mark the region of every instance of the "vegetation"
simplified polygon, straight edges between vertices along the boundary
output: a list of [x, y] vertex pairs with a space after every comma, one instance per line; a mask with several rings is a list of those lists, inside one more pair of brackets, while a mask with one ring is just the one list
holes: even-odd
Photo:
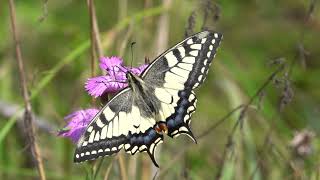
[[[1, 2], [0, 11], [0, 179], [32, 179], [36, 178], [59, 179], [235, 179], [320, 179], [320, 143], [319, 139], [320, 127], [319, 119], [320, 115], [320, 48], [319, 43], [320, 21], [320, 11], [315, 0], [248, 1], [198, 0], [184, 1], [180, 0], [108, 1], [97, 0], [77, 1], [20, 1], [9, 0]], [[97, 161], [80, 164], [73, 164], [73, 155], [75, 147], [71, 140], [57, 136], [59, 129], [65, 126], [64, 117], [73, 111], [101, 105], [99, 100], [94, 100], [85, 92], [84, 85], [87, 78], [103, 73], [98, 69], [98, 59], [102, 56], [121, 56], [129, 66], [133, 58], [133, 66], [139, 65], [147, 59], [153, 59], [162, 52], [185, 37], [203, 29], [215, 30], [222, 33], [224, 37], [205, 83], [196, 93], [198, 97], [197, 112], [193, 115], [191, 127], [199, 143], [194, 144], [185, 135], [175, 139], [167, 137], [156, 154], [161, 169], [156, 169], [145, 152], [131, 156], [123, 152], [116, 156], [101, 158]], [[34, 120], [34, 131], [31, 127], [30, 119]], [[24, 65], [19, 67], [19, 58]], [[136, 42], [132, 49], [131, 42]], [[20, 44], [20, 51], [15, 48]], [[21, 52], [21, 58], [16, 56]], [[13, 40], [16, 34], [17, 41]]]

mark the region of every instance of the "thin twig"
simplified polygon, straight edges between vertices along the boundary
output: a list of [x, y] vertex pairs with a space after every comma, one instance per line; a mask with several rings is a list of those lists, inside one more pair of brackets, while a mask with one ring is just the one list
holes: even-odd
[[201, 28], [201, 30], [205, 30], [209, 29], [210, 25], [210, 24], [214, 26], [215, 23], [219, 20], [220, 14], [220, 9], [218, 5], [213, 1], [209, 0], [203, 0], [202, 2], [202, 4], [203, 2], [201, 11], [202, 10], [204, 14], [203, 20]]
[[153, 177], [152, 180], [156, 180], [159, 170], [159, 168]]
[[210, 133], [216, 128], [224, 122], [232, 115], [237, 111], [242, 108], [244, 107], [244, 105], [240, 105], [238, 106], [230, 111], [230, 112], [223, 117], [214, 124], [209, 127], [209, 128], [204, 131], [199, 135], [195, 138], [197, 139], [200, 139], [206, 136]]
[[130, 177], [130, 180], [136, 180], [137, 178], [138, 171], [137, 170], [138, 164], [137, 166], [138, 161], [136, 160], [138, 160], [138, 156], [137, 155], [130, 157], [128, 161], [130, 162], [127, 163], [129, 168], [128, 169], [128, 177]]
[[228, 136], [228, 139], [223, 152], [222, 158], [222, 162], [219, 164], [217, 173], [215, 177], [217, 177], [214, 179], [220, 179], [221, 177], [224, 165], [227, 159], [228, 150], [232, 147], [233, 143], [234, 135], [238, 126], [242, 126], [242, 122], [245, 115], [248, 109], [248, 108], [253, 102], [264, 90], [272, 81], [276, 75], [284, 70], [285, 66], [284, 64], [281, 64], [267, 79], [262, 85], [250, 99], [247, 104], [245, 104], [240, 114], [238, 119], [232, 129]]
[[115, 158], [113, 158], [108, 167], [105, 174], [104, 179], [104, 180], [108, 180], [109, 178], [110, 173], [111, 171], [111, 167], [112, 169], [113, 163]]
[[87, 4], [89, 13], [90, 23], [90, 31], [91, 49], [91, 75], [94, 76], [95, 74], [95, 60], [96, 54], [98, 58], [102, 57], [103, 55], [102, 45], [100, 35], [97, 19], [96, 15], [95, 6], [93, 0], [87, 0]]
[[196, 22], [196, 13], [194, 10], [189, 17], [188, 20], [187, 25], [185, 31], [185, 37], [188, 37], [192, 35], [193, 33], [194, 35], [194, 29]]
[[[253, 102], [255, 98], [259, 97], [259, 95], [265, 88], [273, 79], [273, 78], [285, 68], [282, 64], [278, 69], [271, 74], [265, 82], [250, 99], [248, 103], [244, 105], [240, 105], [233, 109], [223, 117], [220, 119], [206, 130], [201, 133], [201, 134], [197, 136], [197, 139], [201, 139], [206, 136], [216, 128], [222, 124], [224, 122], [236, 112], [241, 109], [243, 110], [246, 106], [247, 110]], [[226, 143], [226, 147], [223, 153], [222, 159], [223, 159], [218, 171], [216, 175], [216, 179], [220, 178], [222, 172], [222, 168], [225, 162], [227, 154], [227, 150], [230, 148], [233, 143], [233, 135], [235, 132], [240, 122], [239, 118], [236, 123], [233, 127], [229, 136], [228, 137], [228, 142]], [[171, 167], [174, 163], [176, 161], [180, 159], [187, 151], [192, 146], [188, 146], [185, 148], [177, 154], [175, 156], [171, 161], [167, 163], [167, 165], [163, 170], [162, 168], [159, 177], [161, 177], [166, 174], [166, 173]]]
[[119, 165], [121, 177], [122, 180], [128, 180], [127, 172], [126, 169], [123, 155], [120, 153], [119, 155], [118, 153], [118, 157], [117, 155], [118, 159]]
[[91, 44], [90, 57], [91, 73], [91, 77], [94, 77], [95, 75], [95, 55], [96, 57], [95, 47], [96, 43], [95, 42], [95, 31], [93, 30], [94, 28], [93, 7], [93, 0], [87, 0], [88, 10], [89, 10], [90, 28], [91, 32], [90, 36]]
[[103, 52], [102, 45], [101, 41], [99, 28], [97, 19], [96, 15], [95, 6], [93, 2], [92, 5], [92, 19], [93, 25], [92, 29], [94, 33], [93, 32], [95, 42], [95, 46], [98, 58], [102, 57], [104, 55]]
[[133, 24], [132, 22], [129, 26], [127, 31], [120, 45], [118, 52], [120, 57], [123, 57], [125, 53], [126, 47], [128, 44], [129, 39], [131, 36], [133, 32]]
[[239, 121], [242, 128], [243, 124], [243, 121], [242, 121], [244, 117], [246, 112], [247, 112], [248, 108], [253, 102], [256, 98], [260, 96], [260, 95], [264, 90], [270, 83], [278, 73], [283, 71], [285, 67], [285, 65], [283, 64], [281, 64], [268, 78], [256, 92], [250, 99], [247, 104], [245, 104], [244, 108], [242, 110], [238, 119], [237, 123], [237, 125]]
[[126, 17], [128, 13], [128, 0], [119, 0], [118, 3], [118, 21], [120, 21]]
[[31, 107], [30, 97], [28, 93], [26, 78], [21, 52], [18, 34], [16, 27], [16, 14], [14, 2], [13, 0], [9, 0], [10, 18], [13, 37], [14, 42], [15, 46], [16, 56], [17, 61], [19, 70], [20, 82], [22, 87], [22, 91], [24, 100], [25, 107], [24, 120], [25, 129], [29, 140], [30, 146], [30, 150], [34, 156], [34, 160], [36, 164], [40, 178], [41, 180], [45, 180], [46, 178], [44, 169], [41, 156], [40, 154], [40, 150], [35, 140], [35, 131], [33, 126], [32, 105]]
[[93, 180], [96, 180], [97, 178], [97, 176], [102, 166], [104, 159], [105, 158], [101, 158], [95, 167], [93, 174]]
[[43, 0], [43, 6], [42, 4], [43, 13], [39, 18], [39, 22], [42, 22], [47, 18], [48, 14], [48, 0]]
[[[307, 26], [307, 22], [308, 24], [311, 18], [312, 18], [312, 14], [314, 13], [316, 5], [317, 0], [310, 0], [309, 3], [307, 10], [307, 12], [304, 18], [303, 25], [306, 26]], [[304, 39], [305, 34], [306, 30], [307, 29], [302, 29], [301, 34], [301, 39]]]
[[[39, 116], [34, 115], [34, 125], [41, 130], [47, 133], [54, 133], [57, 129], [58, 127], [51, 123], [50, 122], [49, 120]], [[2, 101], [1, 99], [0, 101], [0, 115], [4, 116], [6, 118], [11, 118], [12, 116], [16, 116], [14, 115], [21, 110], [21, 109], [22, 108], [17, 105]], [[22, 113], [17, 116], [18, 118], [18, 120], [22, 121], [23, 119], [23, 115]]]
[[172, 168], [172, 166], [174, 166], [176, 161], [177, 161], [183, 157], [183, 155], [193, 146], [186, 146], [185, 148], [181, 149], [181, 151], [173, 157], [171, 161], [167, 162], [165, 167], [161, 169], [160, 170], [160, 174], [159, 172], [157, 177], [156, 175], [156, 178], [162, 179], [164, 175], [165, 176], [166, 175], [168, 170]]
[[276, 156], [278, 157], [274, 157], [280, 162], [284, 162], [287, 163], [288, 167], [294, 171], [297, 172], [299, 171], [294, 167], [294, 163], [289, 159], [287, 159], [289, 158], [285, 156], [285, 154], [280, 151], [280, 149], [271, 142], [270, 143], [272, 152], [271, 150], [271, 152]]
[[[307, 29], [305, 28], [310, 21], [310, 19], [311, 19], [316, 7], [317, 0], [310, 0], [306, 15], [305, 15], [303, 23], [304, 29], [303, 27], [300, 33], [300, 38], [298, 39], [297, 46], [298, 55], [297, 58], [299, 58], [305, 66], [306, 56], [307, 54], [308, 56], [308, 52], [305, 49], [303, 43]], [[292, 73], [293, 67], [296, 65], [297, 59], [293, 58], [289, 66], [288, 73], [288, 77], [290, 77]]]
[[248, 179], [253, 180], [255, 176], [255, 175], [258, 170], [260, 166], [260, 165], [263, 161], [261, 157], [259, 155], [263, 154], [264, 152], [268, 152], [268, 151], [270, 147], [270, 139], [271, 133], [273, 129], [271, 128], [270, 128], [267, 134], [264, 139], [263, 145], [261, 147], [258, 151], [257, 153], [258, 155], [258, 160], [257, 164], [255, 168], [250, 176], [250, 178]]
[[[156, 44], [155, 46], [157, 50], [156, 53], [157, 55], [160, 54], [165, 51], [165, 50], [168, 46], [169, 30], [170, 23], [169, 25], [170, 20], [168, 12], [166, 10], [160, 17], [158, 23], [158, 28]], [[158, 168], [156, 167], [151, 163], [150, 162], [151, 170], [151, 175], [150, 179], [155, 177], [154, 176], [157, 174]], [[162, 0], [162, 4], [164, 8], [169, 9], [171, 8], [172, 2], [171, 0]], [[156, 152], [155, 151], [155, 156], [159, 158], [160, 156], [161, 148], [160, 146]]]
[[[209, 127], [209, 128], [204, 131], [199, 135], [195, 138], [200, 140], [209, 134], [216, 128], [222, 124], [224, 122], [232, 115], [237, 111], [242, 108], [243, 108], [243, 105], [239, 105], [224, 116], [215, 123]], [[186, 146], [186, 148], [185, 148], [177, 154], [175, 156], [171, 161], [167, 163], [167, 166], [163, 169], [161, 169], [161, 171], [159, 175], [159, 177], [163, 176], [171, 167], [174, 163], [176, 161], [180, 159], [186, 153], [188, 149], [192, 147], [193, 146]]]
[[[100, 38], [100, 34], [97, 21], [94, 3], [93, 0], [87, 0], [87, 4], [89, 13], [90, 25], [90, 36], [91, 48], [90, 52], [91, 58], [90, 62], [91, 68], [91, 77], [94, 77], [96, 72], [95, 67], [95, 59], [97, 55], [99, 58], [103, 56], [102, 51], [101, 41]], [[96, 179], [97, 175], [98, 174], [102, 164], [103, 160], [102, 158], [97, 164], [97, 162], [93, 164], [93, 168], [92, 166], [94, 172], [93, 179]], [[104, 97], [104, 100], [108, 101], [108, 96], [107, 93]], [[95, 100], [96, 99], [92, 98], [92, 103], [95, 104]]]

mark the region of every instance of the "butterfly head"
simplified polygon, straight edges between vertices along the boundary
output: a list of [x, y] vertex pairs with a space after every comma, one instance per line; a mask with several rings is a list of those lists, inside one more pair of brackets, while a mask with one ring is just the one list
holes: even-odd
[[129, 84], [130, 84], [136, 81], [134, 80], [136, 79], [134, 74], [129, 71], [126, 73], [126, 77]]
[[134, 92], [135, 90], [135, 89], [139, 87], [139, 90], [143, 85], [144, 87], [144, 81], [138, 76], [134, 74], [129, 71], [126, 73], [126, 77], [128, 81], [129, 86]]

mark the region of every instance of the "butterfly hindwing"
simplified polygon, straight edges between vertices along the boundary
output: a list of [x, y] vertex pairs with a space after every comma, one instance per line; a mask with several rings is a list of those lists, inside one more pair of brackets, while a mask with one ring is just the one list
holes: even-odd
[[183, 90], [185, 91], [181, 91], [178, 93], [179, 99], [175, 108], [175, 113], [171, 114], [170, 116], [166, 118], [166, 121], [168, 129], [168, 135], [171, 137], [176, 137], [180, 135], [181, 134], [185, 134], [189, 137], [195, 142], [196, 142], [196, 140], [190, 129], [190, 124], [191, 120], [190, 119], [193, 113], [195, 112], [196, 108], [196, 104], [197, 100], [195, 95], [193, 91], [187, 90]]
[[191, 115], [192, 115], [196, 108], [196, 103], [197, 99], [193, 91], [189, 89], [181, 90], [172, 89], [168, 88], [162, 88], [158, 87], [155, 91], [155, 95], [161, 103], [160, 111], [159, 109], [159, 114], [162, 123], [166, 123], [168, 130], [167, 134], [171, 137], [176, 137], [181, 134], [185, 134], [189, 136], [195, 143], [196, 141], [189, 127]]

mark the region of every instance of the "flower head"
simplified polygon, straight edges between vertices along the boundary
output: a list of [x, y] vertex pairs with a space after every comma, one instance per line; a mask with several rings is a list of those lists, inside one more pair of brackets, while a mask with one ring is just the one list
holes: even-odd
[[117, 78], [115, 78], [112, 76], [101, 76], [90, 78], [87, 81], [85, 85], [85, 89], [87, 90], [90, 95], [96, 98], [100, 96], [104, 93], [114, 93], [126, 87], [127, 85], [125, 75], [124, 76], [117, 76]]
[[[111, 57], [102, 57], [100, 60], [100, 68], [108, 73], [106, 75], [89, 78], [85, 84], [85, 88], [91, 96], [96, 98], [101, 96], [106, 93], [115, 93], [128, 86], [126, 74], [129, 71], [136, 75], [140, 75], [148, 65], [142, 65], [138, 67], [127, 67], [123, 65], [123, 60], [118, 57], [115, 56]], [[99, 111], [98, 109], [88, 109], [76, 111], [65, 117], [65, 120], [69, 120], [67, 124], [58, 134], [58, 136], [69, 137], [75, 144], [84, 132], [86, 128], [91, 121], [94, 117]]]
[[110, 57], [111, 58], [107, 57], [104, 57], [100, 58], [100, 68], [103, 70], [109, 71], [115, 69], [113, 68], [122, 66], [123, 62], [123, 61], [120, 57], [114, 56]]
[[87, 110], [82, 110], [76, 111], [68, 115], [63, 119], [68, 120], [69, 120], [67, 125], [58, 133], [58, 136], [68, 137], [69, 138], [75, 143], [76, 143], [84, 132], [87, 126], [91, 121], [93, 118], [99, 111], [98, 109], [85, 109]]
[[302, 157], [305, 157], [309, 155], [313, 152], [313, 142], [315, 135], [316, 134], [312, 131], [308, 130], [303, 130], [299, 132], [296, 132], [294, 137], [293, 138], [290, 143], [290, 147], [291, 147], [295, 155]]
[[105, 93], [115, 93], [128, 86], [126, 75], [127, 72], [129, 71], [134, 74], [139, 75], [142, 73], [147, 66], [145, 64], [138, 67], [133, 68], [127, 67], [123, 65], [123, 60], [118, 57], [114, 56], [112, 57], [104, 57], [100, 59], [100, 68], [107, 71], [107, 75], [90, 78], [89, 78], [85, 84], [85, 88], [91, 96], [92, 96], [96, 98], [100, 96]]
[[139, 75], [145, 70], [148, 65], [146, 64], [144, 64], [136, 68], [131, 68], [128, 70], [134, 74]]

